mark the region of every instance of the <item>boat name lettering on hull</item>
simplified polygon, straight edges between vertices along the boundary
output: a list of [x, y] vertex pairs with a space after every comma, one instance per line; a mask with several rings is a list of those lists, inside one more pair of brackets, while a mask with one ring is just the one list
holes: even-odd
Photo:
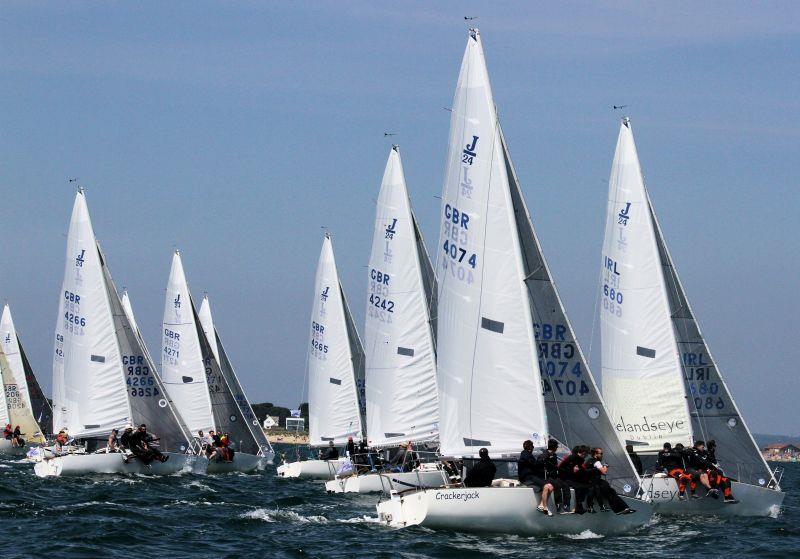
[[451, 492], [437, 492], [435, 499], [438, 500], [444, 500], [469, 501], [475, 499], [479, 499], [480, 495], [478, 491], [473, 491], [466, 493], [458, 491], [453, 491]]

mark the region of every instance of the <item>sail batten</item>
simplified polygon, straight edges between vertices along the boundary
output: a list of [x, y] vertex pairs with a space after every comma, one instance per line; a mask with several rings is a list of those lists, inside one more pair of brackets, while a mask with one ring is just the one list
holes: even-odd
[[384, 446], [401, 442], [431, 440], [438, 437], [438, 418], [435, 349], [430, 312], [436, 280], [418, 228], [412, 213], [398, 148], [393, 145], [388, 158], [376, 206], [373, 240], [368, 269], [368, 293], [365, 326], [366, 381], [368, 441], [370, 445]]

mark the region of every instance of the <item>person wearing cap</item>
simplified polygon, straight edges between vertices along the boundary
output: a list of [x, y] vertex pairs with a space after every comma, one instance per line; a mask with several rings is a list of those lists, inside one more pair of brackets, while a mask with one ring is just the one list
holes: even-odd
[[356, 449], [354, 441], [352, 436], [348, 436], [348, 441], [346, 447], [346, 452], [351, 461], [353, 461], [356, 453]]
[[464, 480], [465, 487], [490, 487], [494, 479], [497, 469], [490, 457], [487, 448], [481, 448], [479, 451], [479, 459], [469, 470]]

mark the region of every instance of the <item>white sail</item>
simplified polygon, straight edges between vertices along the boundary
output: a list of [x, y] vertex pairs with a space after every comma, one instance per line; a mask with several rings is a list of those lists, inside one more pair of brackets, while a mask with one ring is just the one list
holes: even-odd
[[123, 289], [123, 293], [121, 299], [122, 306], [130, 323], [134, 330], [139, 334], [141, 334], [137, 323], [134, 315], [132, 307], [127, 289]]
[[219, 363], [219, 351], [216, 338], [216, 331], [211, 313], [210, 304], [207, 296], [204, 296], [198, 313], [201, 325], [205, 333], [214, 357]]
[[436, 382], [436, 356], [430, 320], [430, 294], [426, 293], [422, 273], [422, 259], [428, 260], [427, 254], [419, 254], [416, 239], [416, 230], [398, 148], [393, 145], [387, 162], [377, 202], [373, 239], [368, 275], [368, 295], [365, 325], [366, 391], [368, 439], [369, 445], [382, 446], [409, 440], [415, 441], [435, 439], [438, 435], [438, 402]]
[[323, 446], [332, 441], [336, 444], [344, 444], [349, 436], [359, 439], [363, 436], [363, 428], [355, 378], [354, 355], [348, 330], [346, 304], [337, 271], [330, 237], [325, 235], [316, 273], [314, 305], [311, 318], [310, 341], [307, 359], [309, 382], [309, 405], [310, 445]]
[[6, 304], [0, 317], [0, 345], [8, 363], [13, 380], [17, 387], [18, 396], [22, 399], [24, 404], [31, 409], [31, 400], [25, 375], [25, 370], [16, 332], [8, 303]]
[[621, 126], [610, 178], [602, 264], [601, 289], [602, 382], [603, 394], [619, 436], [644, 453], [660, 450], [664, 442], [692, 444], [692, 426], [684, 390], [681, 362], [674, 335], [668, 298], [645, 187], [629, 121], [625, 119]]
[[131, 409], [126, 392], [125, 378], [121, 369], [121, 359], [100, 258], [83, 191], [79, 190], [76, 196], [68, 233], [64, 279], [60, 295], [59, 315], [56, 327], [53, 370], [54, 400], [54, 431], [65, 428], [73, 437], [89, 437], [107, 434], [111, 429], [123, 427], [131, 419]]
[[518, 452], [522, 441], [531, 438], [537, 446], [546, 443], [547, 427], [529, 301], [500, 133], [480, 37], [477, 31], [472, 29], [463, 59], [452, 109], [446, 176], [443, 191], [441, 235], [438, 250], [439, 303], [438, 312], [438, 374], [441, 453], [451, 455], [475, 456], [480, 447], [487, 447], [492, 454]]
[[13, 369], [4, 353], [0, 351], [0, 371], [2, 378], [3, 390], [8, 408], [8, 422], [14, 428], [19, 427], [22, 437], [28, 442], [44, 443], [45, 439], [33, 414], [30, 404], [20, 390], [20, 386]]
[[176, 250], [173, 257], [166, 295], [162, 332], [162, 377], [167, 390], [191, 433], [195, 436], [199, 430], [207, 431], [215, 429], [215, 425], [206, 374], [206, 369], [192, 303], [181, 260], [180, 253]]

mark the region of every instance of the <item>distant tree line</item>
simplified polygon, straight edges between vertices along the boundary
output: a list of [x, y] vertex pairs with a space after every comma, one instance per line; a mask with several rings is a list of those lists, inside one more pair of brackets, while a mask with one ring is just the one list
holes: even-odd
[[[271, 403], [260, 403], [252, 405], [253, 410], [259, 422], [263, 423], [267, 416], [277, 416], [279, 419], [279, 426], [284, 427], [286, 418], [291, 416], [290, 408], [277, 406]], [[304, 403], [300, 405], [301, 417], [305, 418], [307, 427], [308, 423], [308, 403]]]

